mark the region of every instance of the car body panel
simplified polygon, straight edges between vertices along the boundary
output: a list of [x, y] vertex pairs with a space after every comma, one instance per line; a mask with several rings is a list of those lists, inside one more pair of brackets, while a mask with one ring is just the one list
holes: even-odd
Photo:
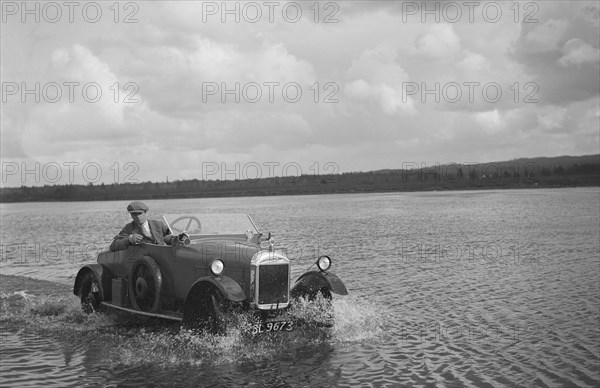
[[[195, 287], [201, 286], [206, 283], [209, 283], [217, 287], [222, 294], [229, 300], [236, 302], [240, 302], [246, 300], [246, 295], [243, 291], [239, 284], [234, 281], [231, 277], [225, 276], [213, 277], [207, 276], [196, 281], [192, 286], [190, 290]], [[188, 291], [188, 296], [190, 293]]]
[[82, 279], [86, 272], [93, 272], [100, 287], [100, 291], [102, 296], [104, 300], [111, 300], [112, 296], [111, 289], [111, 283], [113, 276], [108, 268], [100, 264], [90, 264], [86, 265], [79, 270], [74, 283], [74, 294], [77, 295]]
[[330, 291], [340, 295], [347, 295], [348, 291], [342, 281], [335, 275], [331, 273], [319, 271], [311, 271], [303, 274], [297, 279], [292, 289], [292, 295], [297, 296], [304, 293], [310, 293], [315, 292], [325, 287]]

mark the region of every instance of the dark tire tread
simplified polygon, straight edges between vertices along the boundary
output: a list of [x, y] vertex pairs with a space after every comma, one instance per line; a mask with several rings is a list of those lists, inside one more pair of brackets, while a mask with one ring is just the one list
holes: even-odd
[[[160, 311], [162, 294], [163, 282], [162, 274], [160, 268], [154, 259], [149, 256], [142, 256], [133, 266], [129, 275], [128, 284], [129, 296], [133, 307], [138, 310], [156, 313]], [[136, 287], [136, 282], [138, 282], [141, 276], [147, 287], [144, 293], [149, 293], [152, 295], [142, 295], [142, 299], [137, 296], [141, 295]]]

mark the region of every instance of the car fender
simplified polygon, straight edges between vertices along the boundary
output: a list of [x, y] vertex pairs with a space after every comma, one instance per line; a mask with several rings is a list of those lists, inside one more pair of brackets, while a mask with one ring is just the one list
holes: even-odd
[[112, 280], [113, 276], [108, 268], [101, 264], [90, 264], [81, 268], [78, 273], [74, 284], [73, 293], [77, 295], [81, 285], [81, 281], [84, 275], [88, 272], [93, 272], [100, 286], [100, 292], [103, 301], [107, 300], [111, 300], [112, 288]]
[[325, 287], [332, 292], [341, 295], [347, 295], [348, 292], [343, 282], [335, 275], [331, 273], [323, 272], [311, 271], [303, 274], [297, 279], [291, 290], [291, 295], [295, 297], [316, 291]]
[[186, 296], [186, 301], [198, 291], [205, 292], [212, 285], [218, 289], [226, 299], [236, 302], [240, 302], [245, 300], [246, 296], [238, 283], [230, 277], [226, 276], [215, 277], [213, 276], [207, 276], [197, 280], [191, 287]]

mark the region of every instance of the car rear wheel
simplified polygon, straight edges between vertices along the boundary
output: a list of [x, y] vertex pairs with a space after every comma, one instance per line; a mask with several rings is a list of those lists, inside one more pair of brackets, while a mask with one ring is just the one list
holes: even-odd
[[79, 295], [83, 312], [87, 314], [100, 310], [102, 299], [102, 295], [99, 283], [98, 282], [94, 273], [90, 271], [83, 275], [79, 292]]
[[162, 288], [162, 275], [159, 267], [154, 259], [148, 256], [144, 256], [136, 262], [132, 268], [129, 278], [129, 294], [133, 307], [141, 311], [154, 312], [158, 312], [160, 308]]

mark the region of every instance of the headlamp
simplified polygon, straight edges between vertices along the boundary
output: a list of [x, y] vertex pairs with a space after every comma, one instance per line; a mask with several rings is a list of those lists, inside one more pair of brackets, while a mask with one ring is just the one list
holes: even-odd
[[328, 270], [331, 266], [331, 258], [328, 256], [324, 255], [319, 257], [316, 263], [320, 271], [324, 272]]
[[219, 259], [215, 259], [211, 262], [210, 267], [210, 269], [213, 275], [218, 276], [219, 276], [223, 273], [224, 269], [224, 263]]

